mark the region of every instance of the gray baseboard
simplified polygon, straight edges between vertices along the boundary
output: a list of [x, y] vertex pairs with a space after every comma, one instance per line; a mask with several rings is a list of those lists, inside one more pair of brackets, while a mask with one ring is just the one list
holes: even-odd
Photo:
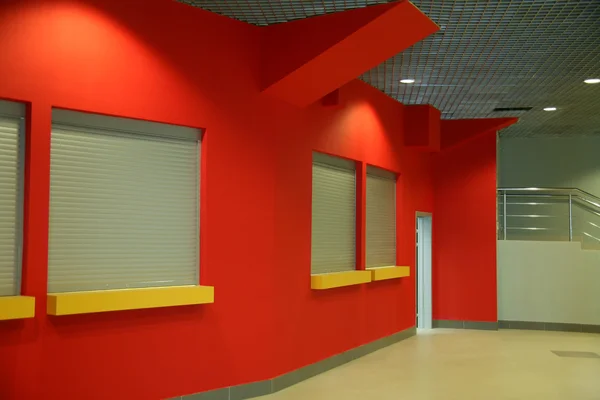
[[498, 330], [498, 322], [474, 321], [448, 320], [432, 320], [432, 328], [460, 329], [488, 330]]
[[501, 320], [499, 323], [499, 329], [532, 330], [555, 331], [566, 332], [598, 333], [600, 333], [600, 325], [592, 325], [568, 323], [533, 322], [531, 321], [509, 321]]
[[173, 399], [186, 400], [240, 400], [253, 398], [274, 393], [296, 384], [312, 377], [359, 358], [383, 348], [411, 337], [416, 334], [416, 327], [408, 329], [360, 346], [312, 364], [267, 380], [224, 388], [215, 390], [177, 397]]

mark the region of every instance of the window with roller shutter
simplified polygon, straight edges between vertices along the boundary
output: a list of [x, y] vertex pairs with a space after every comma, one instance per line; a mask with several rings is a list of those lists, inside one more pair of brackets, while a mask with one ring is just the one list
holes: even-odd
[[366, 193], [366, 264], [367, 268], [394, 266], [396, 265], [396, 175], [390, 172], [371, 166], [367, 166]]
[[21, 249], [22, 237], [22, 205], [24, 158], [24, 140], [25, 136], [24, 125], [25, 108], [23, 104], [0, 100], [0, 296], [11, 296], [20, 294]]
[[49, 293], [111, 289], [188, 285], [197, 285], [199, 280], [199, 238], [200, 130], [185, 127], [54, 109], [51, 144], [51, 178], [48, 289]]
[[311, 274], [318, 274], [349, 271], [356, 270], [356, 172], [355, 163], [347, 160], [318, 153], [313, 153], [312, 178], [312, 229], [311, 252]]

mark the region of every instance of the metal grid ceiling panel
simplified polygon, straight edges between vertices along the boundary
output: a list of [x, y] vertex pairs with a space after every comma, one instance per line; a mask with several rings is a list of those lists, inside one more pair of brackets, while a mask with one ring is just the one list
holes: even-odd
[[[521, 118], [520, 122], [502, 131], [505, 136], [536, 136], [593, 135], [600, 134], [600, 85], [585, 85], [583, 79], [600, 77], [600, 0], [413, 0], [413, 3], [441, 27], [440, 31], [364, 74], [361, 78], [401, 102], [407, 104], [432, 104], [442, 111], [442, 117], [446, 119], [517, 116]], [[257, 25], [265, 25], [371, 5], [385, 3], [390, 1], [330, 1], [202, 0], [179, 0], [186, 3]], [[496, 107], [534, 107], [530, 112], [493, 112]], [[398, 82], [403, 78], [414, 78], [415, 84], [405, 85]], [[558, 107], [556, 112], [546, 112], [541, 109], [551, 106]]]
[[356, 175], [353, 163], [349, 165], [343, 165], [347, 161], [315, 153], [312, 170], [312, 204], [311, 245], [311, 274], [316, 274], [349, 271], [355, 270], [356, 265], [355, 251], [356, 239]]
[[329, 0], [176, 0], [183, 3], [202, 8], [215, 13], [260, 26], [291, 21], [325, 14], [338, 12], [367, 6], [392, 2], [396, 0], [347, 0], [343, 1]]
[[367, 168], [366, 183], [366, 268], [393, 266], [396, 266], [396, 175], [370, 166]]
[[160, 137], [142, 132], [136, 133], [53, 123], [51, 145], [51, 186], [48, 274], [48, 292], [57, 292], [183, 285], [198, 284], [198, 250], [199, 142], [193, 138], [186, 140], [167, 135]]
[[[432, 104], [441, 110], [444, 119], [519, 116], [521, 122], [502, 131], [502, 135], [521, 136], [586, 134], [600, 134], [600, 98], [597, 87], [582, 83], [585, 78], [600, 76], [600, 0], [546, 0], [454, 1], [418, 0], [413, 3], [442, 27], [440, 31], [368, 72], [361, 78], [405, 104]], [[493, 112], [495, 107], [534, 107], [530, 112]], [[398, 82], [403, 78], [415, 78], [416, 84], [405, 85]], [[544, 112], [543, 107], [556, 106], [557, 112]]]

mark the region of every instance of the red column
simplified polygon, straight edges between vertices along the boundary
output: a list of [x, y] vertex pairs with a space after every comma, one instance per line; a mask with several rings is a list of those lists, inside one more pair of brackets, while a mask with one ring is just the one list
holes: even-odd
[[28, 117], [26, 127], [26, 150], [24, 191], [23, 252], [22, 295], [36, 296], [36, 315], [45, 314], [45, 296], [47, 292], [48, 238], [49, 216], [50, 164], [51, 105], [35, 102], [28, 109]]
[[356, 165], [356, 270], [366, 270], [366, 171], [367, 167], [365, 162], [357, 162]]

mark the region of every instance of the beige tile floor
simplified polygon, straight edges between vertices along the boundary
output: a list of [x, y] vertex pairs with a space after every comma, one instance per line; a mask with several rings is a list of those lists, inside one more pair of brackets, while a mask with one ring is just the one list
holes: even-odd
[[266, 400], [393, 400], [472, 400], [600, 400], [600, 358], [564, 358], [553, 354], [551, 350], [592, 352], [600, 354], [600, 334], [592, 334], [509, 330], [493, 331], [455, 330], [437, 329], [431, 331], [419, 332], [417, 336], [391, 346], [272, 395], [261, 397]]

